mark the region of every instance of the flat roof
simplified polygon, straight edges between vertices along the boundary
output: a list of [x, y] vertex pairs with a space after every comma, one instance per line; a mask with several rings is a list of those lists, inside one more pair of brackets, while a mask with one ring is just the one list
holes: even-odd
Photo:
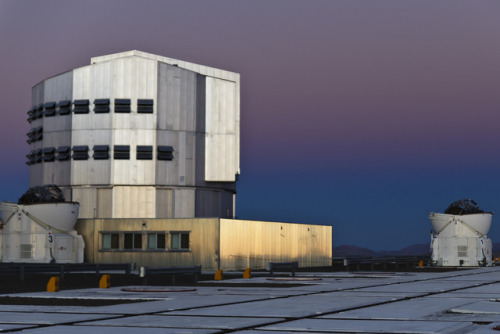
[[106, 306], [52, 306], [0, 305], [0, 322], [2, 330], [15, 329], [26, 329], [26, 333], [107, 333], [111, 330], [122, 333], [172, 333], [176, 332], [207, 333], [219, 333], [226, 331], [241, 333], [270, 334], [278, 332], [385, 333], [490, 333], [494, 327], [500, 326], [500, 267], [488, 267], [436, 273], [432, 272], [386, 273], [366, 272], [343, 273], [339, 272], [309, 273], [298, 272], [294, 278], [285, 273], [277, 277], [261, 276], [248, 279], [241, 278], [219, 281], [209, 281], [211, 286], [171, 287], [131, 287], [126, 291], [121, 287], [15, 294], [9, 296], [16, 297], [107, 299], [138, 299], [143, 302]]

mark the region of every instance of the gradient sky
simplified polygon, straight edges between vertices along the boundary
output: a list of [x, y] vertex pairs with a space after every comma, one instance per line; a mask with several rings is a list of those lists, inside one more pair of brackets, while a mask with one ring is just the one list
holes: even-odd
[[[347, 0], [177, 1], [149, 0], [0, 0], [0, 200], [16, 201], [28, 187], [26, 132], [30, 131], [26, 112], [31, 108], [31, 87], [46, 78], [90, 63], [91, 57], [135, 49], [241, 73], [241, 175], [238, 181], [237, 218], [334, 225], [334, 246], [349, 244], [380, 250], [395, 250], [416, 243], [428, 243], [431, 226], [427, 213], [442, 210], [459, 198], [473, 198], [484, 210], [500, 212], [500, 1], [420, 0], [409, 1]], [[494, 242], [500, 242], [500, 218], [495, 216], [489, 235]]]

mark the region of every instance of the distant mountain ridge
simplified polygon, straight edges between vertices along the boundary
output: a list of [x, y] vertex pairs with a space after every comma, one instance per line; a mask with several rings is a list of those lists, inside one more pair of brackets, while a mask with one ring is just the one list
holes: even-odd
[[[365, 248], [355, 246], [351, 245], [342, 245], [333, 248], [333, 257], [348, 257], [352, 256], [359, 257], [370, 257], [393, 256], [426, 256], [430, 255], [430, 243], [423, 244], [415, 244], [404, 248], [399, 250], [391, 251], [375, 251]], [[495, 257], [500, 256], [500, 243], [493, 243], [493, 254]]]

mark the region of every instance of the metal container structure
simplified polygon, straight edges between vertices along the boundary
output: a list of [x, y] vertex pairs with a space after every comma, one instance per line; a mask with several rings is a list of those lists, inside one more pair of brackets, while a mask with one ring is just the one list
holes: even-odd
[[83, 235], [86, 244], [85, 253], [86, 262], [95, 263], [126, 263], [133, 262], [140, 266], [160, 267], [201, 265], [204, 271], [227, 270], [243, 270], [250, 267], [254, 269], [266, 269], [268, 262], [298, 261], [300, 267], [310, 267], [331, 266], [332, 252], [332, 226], [214, 218], [192, 218], [190, 219], [79, 219], [75, 228]]
[[4, 221], [4, 225], [0, 234], [0, 262], [50, 263], [83, 263], [84, 249], [84, 244], [82, 236], [78, 235], [74, 228], [78, 215], [79, 203], [44, 203], [25, 205], [1, 202], [0, 211]]
[[492, 220], [492, 213], [484, 212], [478, 208], [477, 204], [471, 200], [461, 200], [451, 204], [444, 213], [430, 213], [429, 217], [433, 227], [433, 231], [431, 235], [431, 259], [434, 265], [441, 266], [492, 266], [492, 242], [487, 236]]
[[49, 78], [34, 86], [32, 92], [32, 109], [28, 112], [31, 129], [28, 134], [30, 149], [27, 162], [30, 167], [30, 187], [54, 183], [61, 188], [67, 198], [80, 203], [80, 218], [154, 218], [235, 217], [236, 178], [239, 173], [240, 74], [137, 51], [120, 53], [92, 58], [91, 64]]

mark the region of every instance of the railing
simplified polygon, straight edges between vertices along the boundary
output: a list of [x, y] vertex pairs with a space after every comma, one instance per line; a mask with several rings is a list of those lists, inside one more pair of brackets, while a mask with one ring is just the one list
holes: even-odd
[[178, 267], [140, 267], [140, 276], [143, 277], [143, 284], [147, 286], [148, 277], [155, 275], [163, 275], [170, 276], [172, 280], [172, 284], [175, 285], [175, 281], [176, 275], [193, 275], [194, 281], [197, 282], [200, 274], [201, 276], [201, 265], [196, 266]]
[[334, 269], [353, 271], [370, 270], [368, 271], [380, 270], [384, 271], [391, 270], [400, 270], [413, 268], [421, 265], [422, 264], [427, 265], [429, 258], [428, 256], [400, 256], [395, 257], [338, 257], [332, 259], [332, 265]]
[[132, 267], [132, 263], [122, 264], [44, 264], [22, 263], [0, 263], [0, 275], [6, 275], [10, 274], [19, 275], [20, 280], [24, 280], [26, 274], [59, 274], [62, 279], [65, 274], [75, 272], [95, 272], [98, 276], [101, 272], [118, 271], [126, 274], [130, 274]]
[[292, 276], [295, 276], [295, 272], [298, 268], [298, 263], [299, 262], [295, 261], [293, 262], [270, 262], [269, 261], [267, 270], [269, 271], [271, 276], [273, 276], [273, 272], [278, 271], [288, 271], [292, 273]]

